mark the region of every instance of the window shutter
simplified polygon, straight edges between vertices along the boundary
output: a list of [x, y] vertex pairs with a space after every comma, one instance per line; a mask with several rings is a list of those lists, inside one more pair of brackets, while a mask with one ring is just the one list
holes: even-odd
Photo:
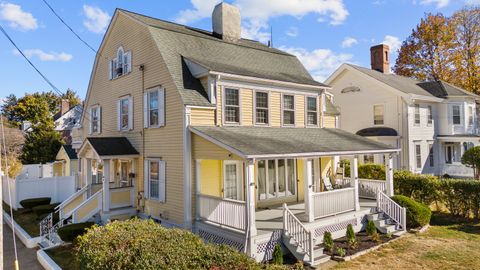
[[134, 127], [133, 126], [133, 97], [129, 97], [128, 110], [128, 127], [131, 131]]
[[144, 124], [144, 128], [148, 128], [149, 121], [148, 110], [148, 94], [146, 93], [144, 93], [143, 100], [144, 100], [143, 105], [143, 112]]
[[131, 51], [129, 51], [124, 54], [125, 58], [124, 56], [124, 62], [125, 62], [124, 64], [126, 68], [125, 74], [126, 73], [132, 72], [131, 71], [132, 64], [131, 61]]
[[98, 109], [98, 120], [99, 118], [98, 125], [98, 133], [101, 133], [102, 131], [102, 107], [99, 106]]
[[108, 76], [109, 80], [112, 80], [113, 78], [113, 60], [111, 60], [109, 61]]
[[144, 160], [144, 196], [145, 198], [149, 198], [149, 160]]
[[166, 194], [165, 189], [166, 191], [166, 165], [165, 161], [159, 161], [159, 201], [164, 203], [166, 199]]
[[164, 126], [165, 124], [165, 89], [163, 88], [161, 89], [160, 89], [158, 94], [159, 104], [159, 126]]
[[118, 100], [117, 103], [117, 130], [121, 131], [121, 117], [122, 119], [121, 114], [121, 100]]
[[88, 116], [89, 122], [89, 134], [92, 134], [93, 119], [92, 114], [93, 116], [93, 108], [90, 108], [89, 111], [89, 118]]

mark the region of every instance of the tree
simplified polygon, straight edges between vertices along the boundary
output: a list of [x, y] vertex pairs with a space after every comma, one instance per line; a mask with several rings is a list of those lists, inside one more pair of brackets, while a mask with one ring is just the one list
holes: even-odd
[[70, 107], [73, 107], [81, 103], [81, 99], [80, 98], [76, 93], [75, 91], [71, 89], [67, 89], [67, 91], [63, 94], [62, 94], [60, 98], [68, 100], [69, 102]]
[[18, 102], [17, 98], [15, 94], [10, 94], [5, 98], [4, 102], [1, 106], [1, 113], [6, 117], [7, 121], [18, 127], [21, 121], [17, 115], [15, 114], [15, 110], [14, 110], [18, 103]]
[[461, 159], [461, 163], [466, 166], [469, 167], [473, 168], [474, 174], [474, 178], [478, 180], [480, 180], [480, 146], [475, 146], [465, 151]]
[[453, 26], [447, 23], [449, 19], [441, 14], [426, 14], [425, 18], [422, 18], [421, 21], [412, 32], [410, 36], [402, 43], [396, 63], [393, 69], [396, 74], [414, 78], [421, 81], [432, 80], [444, 80], [448, 82], [452, 79], [452, 74], [454, 61], [453, 52], [454, 48], [455, 32]]
[[45, 163], [50, 162], [54, 160], [58, 151], [63, 143], [60, 133], [54, 130], [53, 122], [48, 123], [42, 123], [32, 126], [32, 130], [28, 132], [26, 136], [25, 141], [20, 158], [23, 164], [30, 164]]
[[49, 98], [47, 95], [43, 95], [39, 93], [32, 94], [28, 94], [21, 98], [17, 100], [17, 105], [13, 109], [13, 113], [20, 122], [25, 121], [30, 121], [34, 126], [38, 123], [48, 123], [49, 121], [53, 121], [51, 117], [52, 115], [50, 110], [51, 106], [51, 102], [49, 102]]

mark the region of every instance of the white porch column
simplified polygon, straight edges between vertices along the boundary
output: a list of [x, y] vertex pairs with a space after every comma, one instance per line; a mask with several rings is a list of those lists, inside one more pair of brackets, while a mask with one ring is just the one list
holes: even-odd
[[86, 167], [85, 168], [85, 176], [84, 174], [85, 182], [85, 186], [91, 185], [92, 183], [92, 160], [87, 158], [84, 163]]
[[[201, 160], [197, 160], [199, 159], [195, 160], [195, 207], [195, 219], [198, 220], [200, 219], [200, 202], [199, 195], [201, 192]], [[247, 196], [248, 198], [248, 193]]]
[[394, 190], [393, 175], [394, 177], [393, 170], [393, 154], [386, 154], [385, 157], [385, 162], [386, 182], [386, 194], [391, 197], [392, 196], [394, 195]]
[[305, 212], [307, 216], [308, 220], [308, 222], [313, 222], [314, 220], [314, 215], [313, 194], [313, 179], [312, 164], [313, 160], [311, 159], [304, 159], [304, 196]]
[[248, 253], [251, 256], [255, 255], [255, 249], [254, 244], [253, 237], [257, 235], [257, 231], [255, 221], [255, 190], [254, 167], [254, 159], [248, 159], [245, 163], [245, 175], [246, 197], [246, 212], [249, 231], [248, 232]]
[[355, 206], [355, 210], [358, 211], [360, 210], [359, 193], [359, 189], [358, 170], [358, 158], [357, 156], [353, 156], [350, 160], [350, 170], [351, 180], [351, 184], [354, 188], [354, 196]]
[[112, 174], [112, 170], [113, 164], [112, 160], [103, 160], [104, 168], [104, 176], [102, 180], [103, 200], [103, 212], [107, 212], [110, 211], [110, 179], [113, 175]]

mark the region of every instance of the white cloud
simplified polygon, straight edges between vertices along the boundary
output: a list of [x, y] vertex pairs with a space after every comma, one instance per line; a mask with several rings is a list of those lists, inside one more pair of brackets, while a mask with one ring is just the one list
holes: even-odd
[[437, 8], [441, 8], [445, 7], [449, 5], [450, 0], [421, 0], [420, 3], [420, 4], [424, 5], [428, 5], [432, 4], [436, 5]]
[[[349, 13], [344, 4], [343, 0], [264, 0], [260, 1], [256, 0], [235, 0], [232, 4], [239, 7], [243, 20], [243, 26], [242, 30], [245, 37], [262, 41], [268, 33], [268, 20], [274, 17], [289, 16], [300, 18], [308, 14], [316, 14], [318, 17], [318, 21], [324, 21], [327, 16], [331, 25], [337, 25], [343, 23], [346, 19]], [[180, 11], [176, 19], [178, 23], [186, 24], [192, 22], [205, 18], [210, 17], [214, 7], [221, 0], [191, 0], [193, 8]]]
[[345, 37], [341, 44], [342, 48], [349, 48], [356, 44], [358, 44], [358, 43], [357, 39], [356, 39], [352, 37]]
[[83, 11], [85, 16], [84, 25], [89, 31], [99, 34], [104, 32], [108, 26], [110, 21], [110, 15], [106, 12], [97, 7], [86, 5], [83, 6]]
[[466, 5], [480, 5], [480, 0], [466, 0]]
[[280, 47], [279, 49], [285, 51], [298, 57], [305, 67], [316, 80], [322, 82], [337, 69], [340, 65], [344, 63], [352, 60], [353, 55], [349, 54], [344, 54], [342, 53], [338, 54], [329, 49], [317, 49], [310, 51], [303, 48], [287, 47]]
[[[73, 57], [72, 55], [64, 52], [59, 53], [55, 52], [44, 52], [43, 50], [39, 49], [26, 49], [28, 50], [24, 50], [24, 54], [29, 58], [31, 58], [35, 56], [42, 61], [55, 61], [66, 62], [70, 61]], [[16, 55], [20, 55], [20, 53], [16, 50], [11, 51]]]
[[286, 31], [286, 35], [291, 36], [289, 37], [294, 37], [298, 36], [299, 31], [297, 27], [291, 27]]
[[9, 22], [10, 27], [23, 31], [34, 30], [38, 28], [37, 20], [31, 13], [23, 11], [21, 6], [14, 4], [6, 2], [2, 2], [0, 5], [0, 19], [4, 20]]
[[386, 35], [384, 40], [382, 43], [387, 45], [390, 47], [390, 51], [394, 53], [396, 53], [400, 48], [402, 44], [402, 43], [399, 38], [394, 36], [388, 35]]

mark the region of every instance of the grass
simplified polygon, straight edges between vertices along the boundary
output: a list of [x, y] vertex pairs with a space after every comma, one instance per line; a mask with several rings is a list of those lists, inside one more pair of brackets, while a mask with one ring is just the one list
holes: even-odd
[[363, 256], [349, 262], [341, 263], [334, 266], [335, 269], [435, 269], [476, 269], [480, 263], [480, 223], [470, 220], [466, 220], [454, 217], [444, 214], [435, 213], [431, 222], [432, 225], [427, 232], [420, 234], [411, 234], [376, 251]]
[[[18, 210], [13, 210], [13, 217], [15, 221], [19, 225], [32, 237], [36, 237], [40, 235], [40, 231], [39, 226], [40, 220], [38, 220], [36, 216], [33, 212], [20, 209]], [[3, 208], [5, 212], [7, 212], [10, 216], [10, 207], [5, 203], [3, 203]]]
[[70, 245], [61, 246], [50, 249], [45, 251], [63, 270], [76, 270], [80, 269], [79, 263], [76, 259], [76, 257], [74, 254], [74, 247], [71, 243]]

